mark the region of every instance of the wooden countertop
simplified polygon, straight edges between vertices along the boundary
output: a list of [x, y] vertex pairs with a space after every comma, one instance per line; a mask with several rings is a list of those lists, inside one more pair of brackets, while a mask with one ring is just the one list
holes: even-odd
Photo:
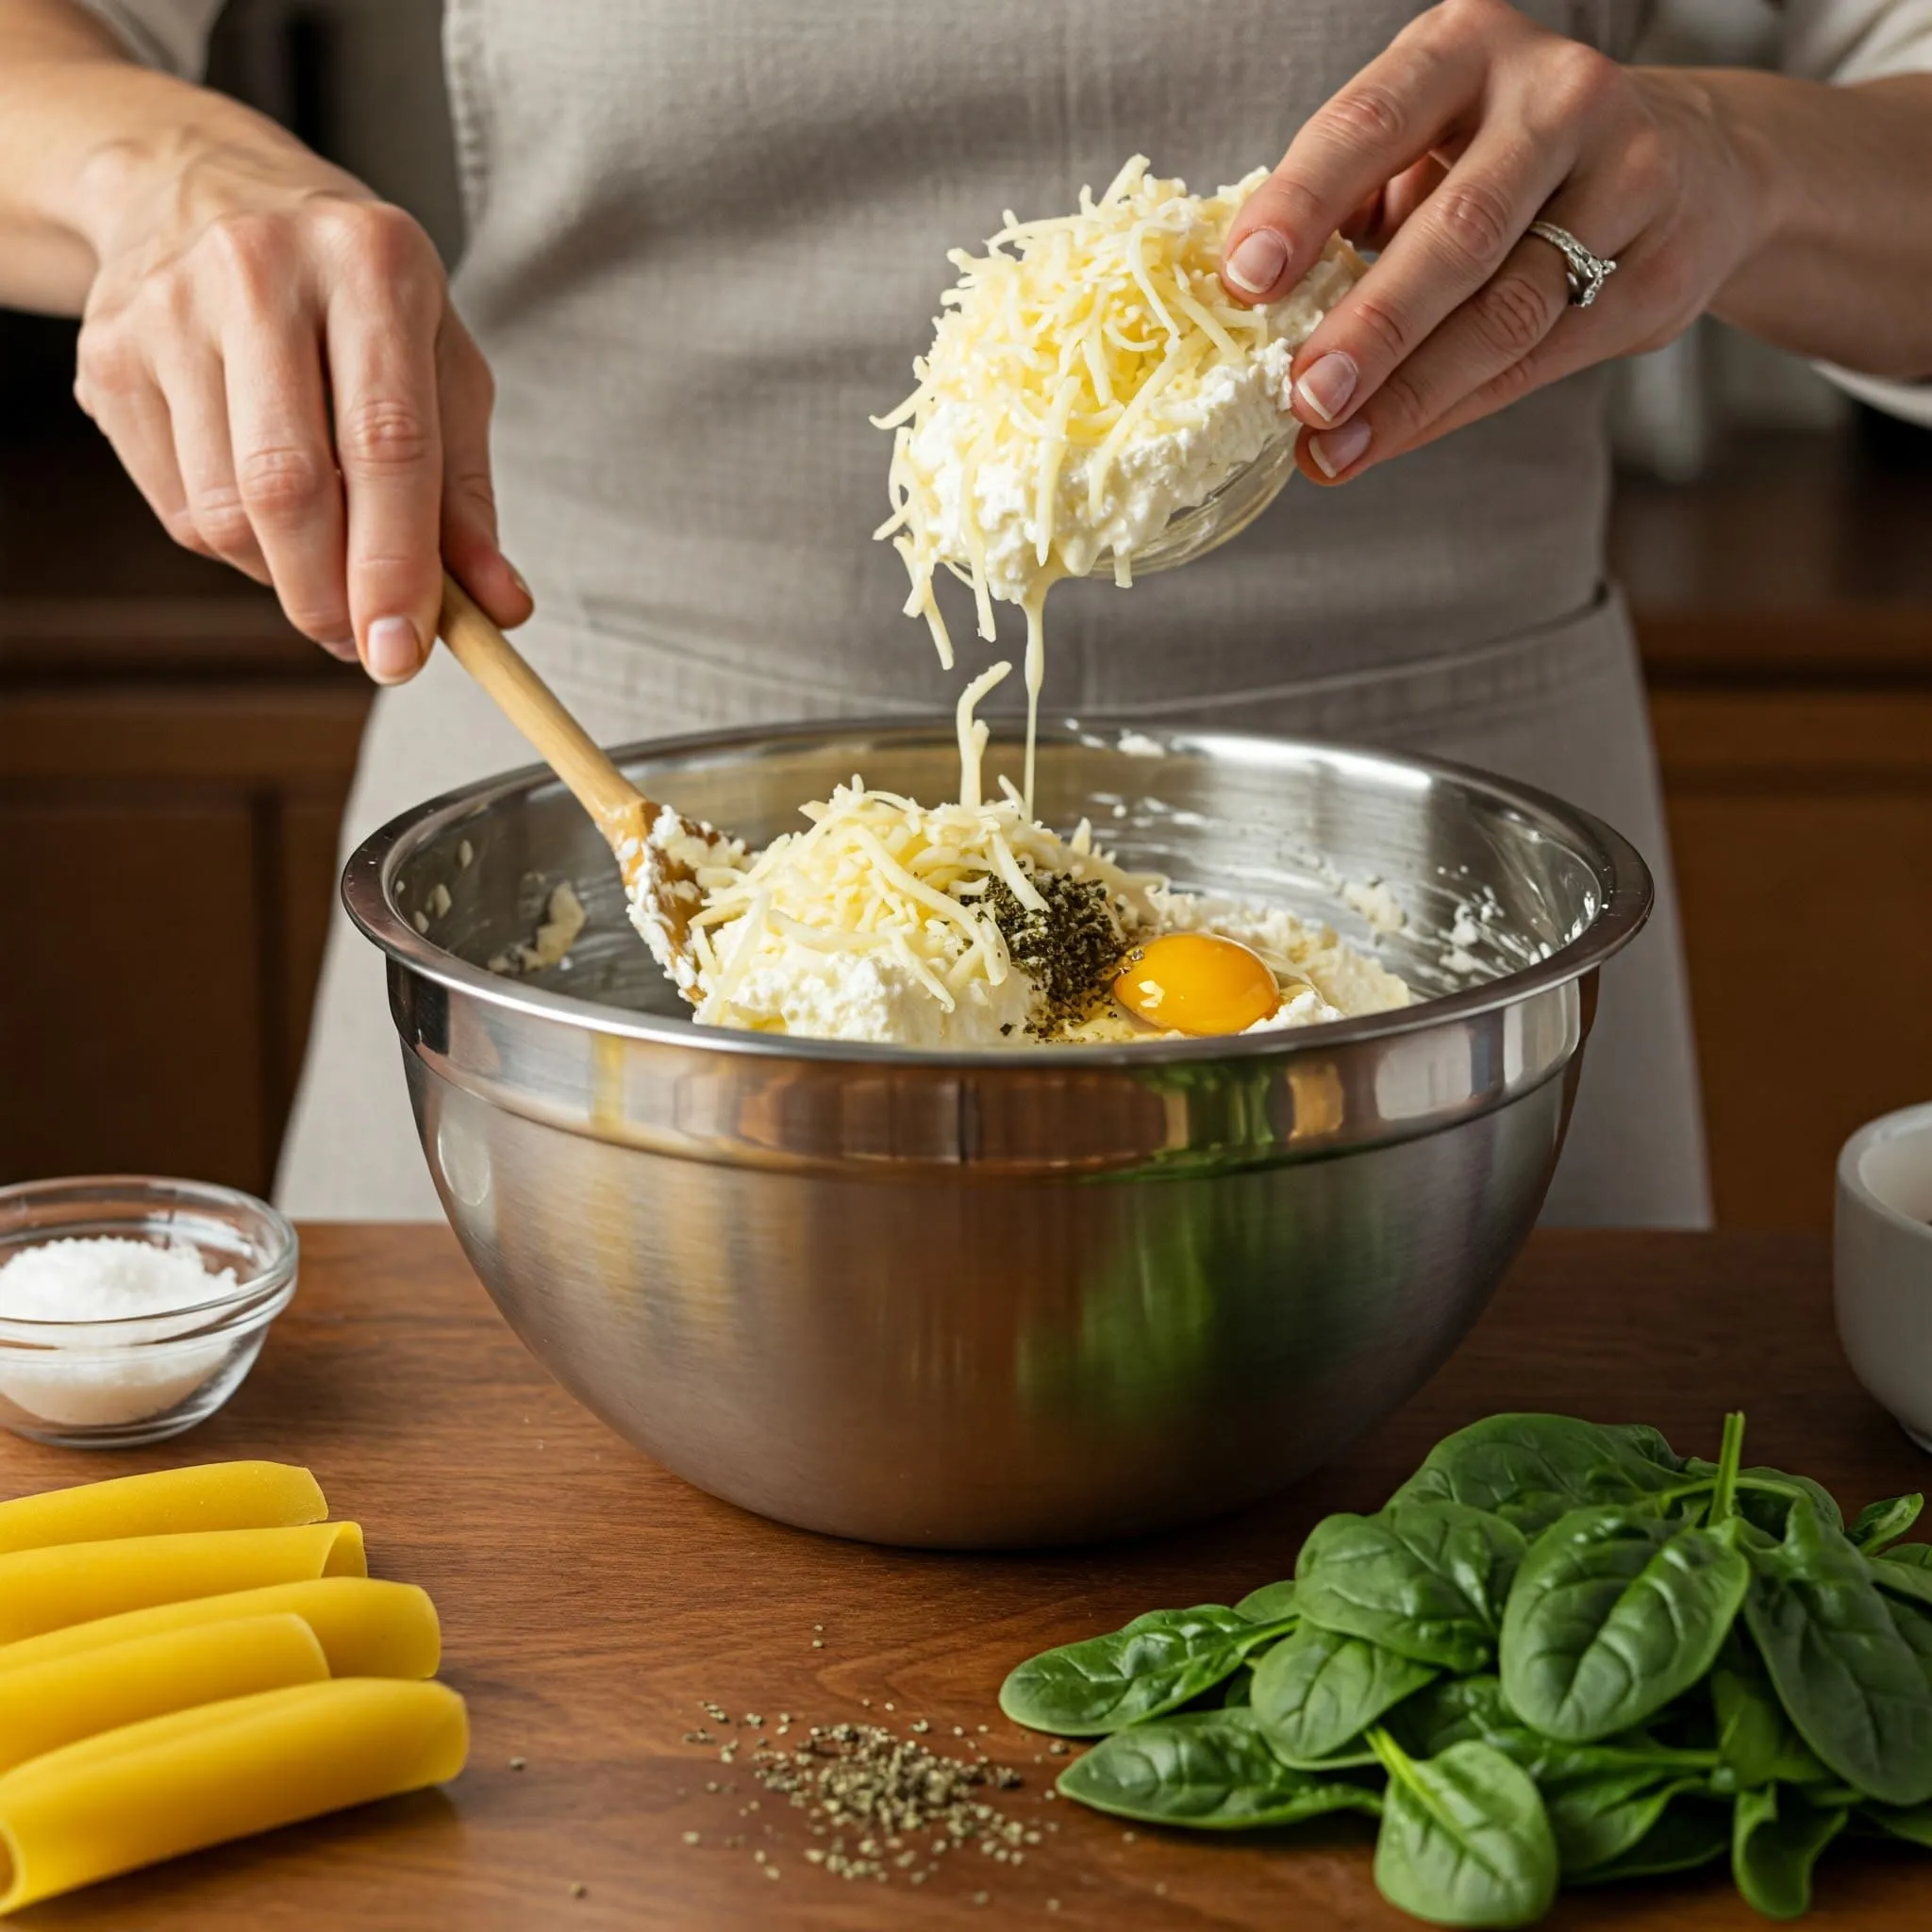
[[[471, 1767], [456, 1785], [191, 1858], [22, 1913], [24, 1931], [394, 1932], [881, 1927], [1009, 1924], [1129, 1928], [1412, 1927], [1373, 1892], [1367, 1831], [1354, 1827], [1210, 1840], [1120, 1826], [1043, 1793], [1061, 1760], [1000, 1719], [993, 1697], [1006, 1669], [1038, 1648], [1112, 1626], [1145, 1607], [1232, 1597], [1284, 1572], [1308, 1525], [1328, 1509], [1375, 1506], [1438, 1436], [1491, 1409], [1540, 1407], [1657, 1423], [1681, 1451], [1713, 1454], [1724, 1409], [1748, 1409], [1751, 1457], [1815, 1474], [1849, 1503], [1925, 1485], [1932, 1467], [1852, 1381], [1833, 1339], [1825, 1243], [1804, 1237], [1540, 1234], [1471, 1341], [1417, 1399], [1339, 1466], [1241, 1517], [1185, 1535], [1096, 1552], [1010, 1558], [881, 1551], [775, 1527], [694, 1491], [611, 1436], [556, 1388], [510, 1336], [443, 1229], [310, 1227], [299, 1296], [230, 1408], [195, 1435], [149, 1453], [83, 1457], [0, 1437], [0, 1483], [8, 1494], [169, 1463], [263, 1455], [310, 1464], [339, 1513], [363, 1522], [374, 1572], [426, 1585], [445, 1622], [445, 1677], [468, 1697], [475, 1734]], [[1000, 1803], [1013, 1816], [1060, 1825], [1016, 1869], [961, 1851], [924, 1888], [842, 1881], [805, 1862], [799, 1817], [750, 1779], [680, 1737], [701, 1723], [701, 1700], [809, 1723], [927, 1718], [940, 1749], [960, 1724], [1026, 1779]], [[1705, 1928], [1761, 1926], [1723, 1874], [1563, 1895], [1552, 1927]], [[1865, 1847], [1825, 1860], [1818, 1902], [1834, 1928], [1923, 1925], [1932, 1869], [1907, 1853]]]

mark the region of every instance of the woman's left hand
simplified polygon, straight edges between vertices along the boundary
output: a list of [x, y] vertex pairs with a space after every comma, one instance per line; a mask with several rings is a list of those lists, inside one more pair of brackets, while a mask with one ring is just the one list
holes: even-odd
[[[1307, 428], [1297, 459], [1315, 481], [1343, 481], [1594, 362], [1659, 346], [1683, 331], [1761, 242], [1764, 198], [1705, 80], [1683, 71], [1628, 68], [1536, 25], [1502, 0], [1444, 0], [1418, 19], [1305, 125], [1274, 175], [1248, 200], [1232, 225], [1223, 279], [1240, 300], [1259, 304], [1294, 285], [1337, 228], [1381, 254], [1294, 358], [1293, 408]], [[1527, 229], [1540, 218], [1564, 228], [1617, 270], [1590, 308], [1571, 306], [1563, 255]]]

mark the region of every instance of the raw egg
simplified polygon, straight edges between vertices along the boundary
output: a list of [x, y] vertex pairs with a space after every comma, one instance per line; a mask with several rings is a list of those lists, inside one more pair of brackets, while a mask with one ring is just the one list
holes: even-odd
[[1276, 1013], [1281, 994], [1272, 970], [1256, 952], [1236, 941], [1208, 933], [1176, 933], [1161, 937], [1131, 952], [1113, 984], [1114, 996], [1132, 1015], [1163, 1029], [1197, 1036], [1234, 1034]]

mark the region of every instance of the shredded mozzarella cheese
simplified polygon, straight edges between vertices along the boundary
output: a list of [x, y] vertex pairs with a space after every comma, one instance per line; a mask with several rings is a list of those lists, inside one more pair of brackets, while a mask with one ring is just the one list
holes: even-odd
[[1098, 200], [1083, 188], [1075, 214], [1021, 224], [1010, 212], [982, 257], [952, 252], [961, 280], [944, 292], [930, 351], [913, 364], [919, 386], [893, 412], [874, 421], [895, 436], [890, 477], [892, 514], [875, 534], [897, 547], [911, 580], [906, 613], [925, 617], [943, 666], [954, 664], [953, 643], [933, 590], [941, 567], [971, 585], [980, 637], [995, 638], [994, 600], [1022, 605], [1027, 617], [1028, 761], [1024, 795], [1031, 799], [1033, 726], [1044, 669], [1042, 599], [1058, 578], [1085, 575], [1108, 552], [1117, 584], [1131, 585], [1135, 552], [1295, 425], [1286, 411], [1287, 358], [1363, 269], [1358, 256], [1337, 237], [1305, 282], [1273, 306], [1245, 308], [1227, 295], [1219, 275], [1227, 227], [1266, 170], [1206, 197], [1190, 195], [1183, 181], [1150, 176], [1145, 158], [1133, 158]]
[[960, 801], [926, 808], [898, 794], [867, 790], [858, 777], [802, 810], [809, 828], [775, 840], [741, 869], [707, 874], [705, 903], [690, 922], [701, 998], [696, 1016], [702, 1024], [769, 1026], [772, 1015], [741, 998], [759, 968], [776, 968], [788, 979], [813, 956], [869, 955], [888, 971], [908, 975], [946, 1016], [973, 1004], [1024, 1022], [1029, 1013], [1030, 989], [1018, 985], [1001, 1001], [988, 998], [1017, 975], [1000, 927], [974, 903], [996, 878], [1030, 911], [1046, 909], [1033, 876], [1048, 871], [1104, 883], [1128, 926], [1150, 922], [1157, 878], [1125, 873], [1094, 848], [1086, 824], [1068, 841], [1029, 818], [1009, 785], [995, 802], [982, 799], [980, 765], [989, 731], [973, 714], [979, 699], [1011, 671], [1002, 662], [969, 686], [959, 705]]

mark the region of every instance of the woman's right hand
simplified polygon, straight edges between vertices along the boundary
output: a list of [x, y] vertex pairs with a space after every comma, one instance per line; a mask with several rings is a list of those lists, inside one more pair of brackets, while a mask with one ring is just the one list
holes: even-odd
[[500, 625], [521, 624], [531, 612], [530, 592], [499, 550], [488, 444], [493, 379], [451, 304], [436, 249], [411, 217], [291, 142], [286, 147], [192, 146], [175, 166], [127, 168], [94, 242], [98, 264], [81, 326], [76, 393], [175, 541], [274, 586], [293, 625], [384, 684], [412, 676], [435, 640], [444, 563]]

